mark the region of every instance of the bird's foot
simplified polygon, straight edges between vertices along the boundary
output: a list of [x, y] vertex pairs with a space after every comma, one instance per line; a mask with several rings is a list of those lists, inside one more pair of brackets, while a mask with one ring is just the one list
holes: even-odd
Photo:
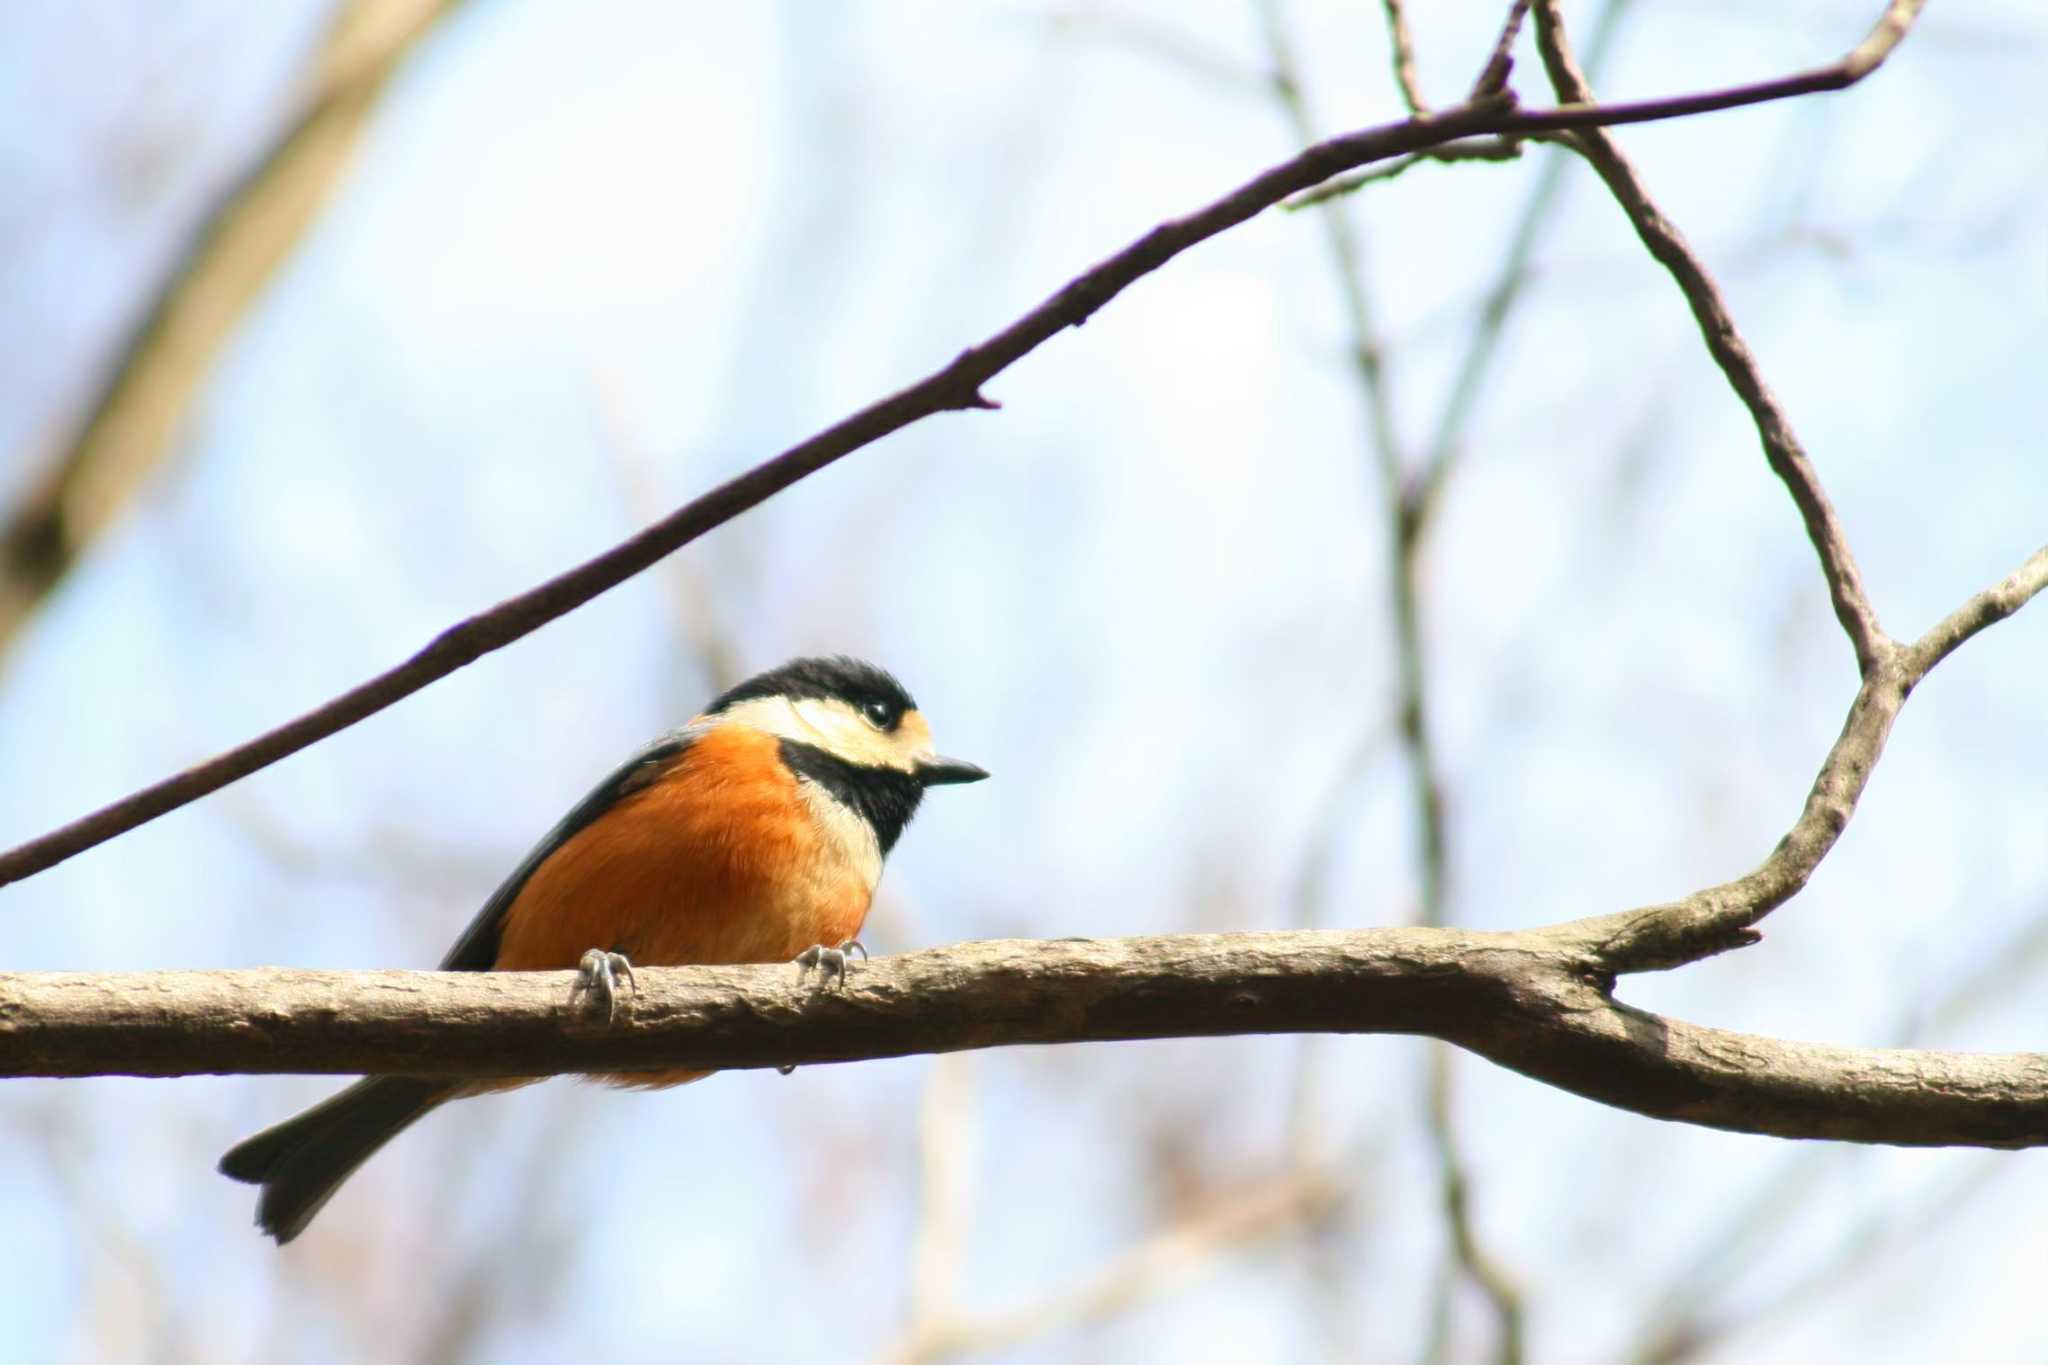
[[849, 969], [848, 949], [857, 950], [865, 961], [868, 955], [864, 946], [856, 939], [848, 939], [835, 947], [819, 943], [807, 948], [793, 960], [798, 969], [800, 980], [807, 979], [814, 969], [818, 974], [818, 989], [823, 990], [835, 985], [843, 990]]
[[569, 1003], [572, 1012], [582, 1005], [601, 1005], [607, 1024], [616, 1019], [620, 1003], [621, 985], [637, 994], [637, 984], [630, 961], [623, 953], [592, 948], [583, 955], [578, 965], [578, 977], [571, 990]]
[[[868, 958], [867, 949], [856, 939], [847, 939], [836, 947], [816, 943], [792, 960], [798, 968], [800, 981], [806, 980], [814, 969], [818, 974], [817, 990], [823, 991], [836, 984], [842, 991], [849, 972], [848, 950], [857, 950], [864, 961]], [[796, 1068], [795, 1062], [776, 1067], [781, 1075], [791, 1074]]]

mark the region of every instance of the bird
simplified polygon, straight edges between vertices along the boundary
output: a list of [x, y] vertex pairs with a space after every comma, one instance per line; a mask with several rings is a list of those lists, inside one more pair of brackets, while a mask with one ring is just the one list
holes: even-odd
[[[855, 950], [884, 862], [931, 786], [981, 781], [984, 768], [936, 753], [927, 722], [902, 684], [880, 667], [843, 655], [795, 659], [732, 686], [686, 724], [655, 739], [615, 768], [540, 839], [482, 907], [439, 964], [441, 970], [577, 970], [569, 1006], [602, 1010], [609, 1021], [633, 987], [632, 966], [795, 961], [801, 975], [844, 985], [848, 950]], [[529, 1084], [527, 1078], [426, 1078], [391, 1075], [364, 1078], [323, 1102], [238, 1144], [221, 1157], [220, 1172], [260, 1188], [256, 1224], [281, 1245], [295, 1239], [358, 1167], [410, 1125], [449, 1100]], [[619, 1073], [593, 1078], [624, 1086], [675, 1086], [709, 1074], [700, 1070]]]

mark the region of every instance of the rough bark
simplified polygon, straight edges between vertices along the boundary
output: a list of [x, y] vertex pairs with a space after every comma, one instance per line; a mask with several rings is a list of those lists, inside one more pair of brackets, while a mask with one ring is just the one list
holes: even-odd
[[304, 1072], [439, 1075], [519, 1075], [681, 1067], [755, 1068], [1018, 1045], [1287, 1032], [1392, 1033], [1436, 1036], [1573, 1093], [1651, 1116], [1774, 1136], [1917, 1145], [2031, 1146], [2048, 1143], [2048, 1055], [1839, 1048], [1742, 1035], [1648, 1014], [1616, 1001], [1601, 985], [1596, 951], [1579, 924], [1510, 934], [1426, 928], [1193, 935], [1097, 940], [976, 942], [860, 963], [845, 990], [821, 990], [790, 966], [642, 969], [629, 1011], [609, 1028], [568, 1008], [573, 973], [320, 972], [279, 970], [0, 974], [0, 1075], [49, 1076]]

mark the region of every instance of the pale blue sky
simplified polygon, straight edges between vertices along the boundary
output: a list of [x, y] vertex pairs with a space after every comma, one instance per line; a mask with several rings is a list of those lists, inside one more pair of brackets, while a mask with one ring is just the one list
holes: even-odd
[[[1129, 38], [1136, 21], [1251, 74], [1265, 61], [1248, 6], [689, 5], [472, 0], [397, 78], [345, 189], [223, 354], [161, 478], [56, 597], [0, 672], [0, 842], [13, 842], [293, 714], [991, 333], [1084, 266], [1289, 153], [1271, 96]], [[893, 860], [878, 952], [966, 938], [1282, 926], [1325, 796], [1364, 736], [1386, 732], [1391, 675], [1377, 494], [1319, 225], [1275, 213], [1200, 248], [990, 385], [1002, 413], [942, 416], [860, 453], [566, 620], [231, 791], [0, 894], [13, 968], [429, 965], [529, 842], [619, 756], [709, 695], [678, 622], [678, 573], [702, 588], [746, 667], [826, 648], [870, 655], [907, 679], [949, 750], [986, 764], [996, 780], [934, 797]], [[492, 1280], [481, 1360], [866, 1359], [903, 1321], [925, 1058], [621, 1095], [559, 1083], [441, 1113], [379, 1158], [286, 1254], [249, 1229], [250, 1193], [211, 1174], [219, 1150], [333, 1084], [280, 1078], [0, 1086], [0, 1197], [18, 1234], [0, 1249], [0, 1334], [27, 1359], [421, 1360], [433, 1314], [473, 1263], [509, 1239], [539, 1282]], [[1745, 871], [1782, 834], [1845, 710], [1854, 674], [1795, 515], [1674, 292], [1591, 176], [1574, 167], [1430, 545], [1425, 600], [1461, 922], [1518, 926], [1627, 907]], [[1936, 5], [1892, 66], [1854, 93], [1624, 133], [1659, 201], [1707, 257], [1837, 501], [1887, 625], [1913, 634], [2048, 541], [2048, 175], [2037, 7], [1986, 0]], [[1458, 1069], [1484, 1235], [1529, 1289], [1536, 1361], [1613, 1359], [1666, 1285], [1780, 1164], [1819, 1151], [1817, 1195], [1733, 1269], [1727, 1312], [1758, 1303], [1871, 1217], [1899, 1230], [1886, 1254], [1714, 1359], [2037, 1359], [2048, 1347], [2030, 1300], [2048, 1215], [2040, 1158], [1795, 1147], [1636, 1119], [1466, 1060]], [[0, 9], [0, 490], [22, 477], [90, 388], [142, 289], [278, 112], [325, 6], [30, 2]], [[2048, 911], [2048, 607], [1971, 643], [1914, 696], [1850, 834], [1760, 947], [1624, 986], [1628, 1000], [1704, 1022], [1850, 1044], [1884, 1044]], [[1175, 1212], [1160, 1132], [1206, 1191], [1279, 1168], [1295, 1042], [1248, 1040], [999, 1052], [972, 1061], [977, 1202], [960, 1292], [983, 1310], [1032, 1300], [1137, 1241]], [[1326, 1141], [1356, 1184], [1336, 1263], [1355, 1360], [1414, 1355], [1442, 1241], [1417, 1120], [1420, 1044], [1355, 1038], [1322, 1049]], [[1355, 212], [1410, 447], [1428, 432], [1544, 151], [1515, 166], [1425, 168], [1359, 199]], [[1002, 1360], [1316, 1360], [1327, 1347], [1298, 1239], [1233, 1254], [1111, 1324], [1045, 1338]], [[1755, 78], [1828, 60], [1864, 32], [1873, 5], [1687, 7], [1636, 4], [1602, 88], [1624, 98]], [[1400, 768], [1387, 747], [1341, 802], [1324, 923], [1400, 923], [1415, 903]], [[1374, 5], [1300, 5], [1293, 21], [1319, 120], [1332, 130], [1396, 117]], [[1416, 13], [1424, 82], [1448, 103], [1489, 42], [1494, 6]], [[1925, 1039], [1939, 1045], [2048, 1048], [2048, 1021], [2025, 987]], [[1931, 1232], [1912, 1210], [1983, 1168], [1991, 1183]], [[1461, 1299], [1459, 1342], [1477, 1352], [1485, 1320]]]

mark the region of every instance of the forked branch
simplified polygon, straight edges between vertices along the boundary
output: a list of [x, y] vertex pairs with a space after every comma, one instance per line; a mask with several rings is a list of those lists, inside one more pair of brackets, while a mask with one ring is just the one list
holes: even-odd
[[439, 1075], [510, 1075], [832, 1062], [1009, 1045], [1285, 1032], [1397, 1033], [1436, 1036], [1578, 1095], [1652, 1116], [1775, 1136], [1918, 1145], [2034, 1146], [2048, 1144], [2048, 1055], [1833, 1048], [1732, 1033], [1644, 1013], [1609, 996], [1576, 925], [1513, 934], [1422, 928], [970, 943], [863, 963], [844, 992], [819, 992], [786, 966], [644, 968], [629, 1014], [618, 1027], [582, 1026], [566, 1009], [573, 973], [488, 973], [245, 971], [0, 975], [0, 1074], [54, 1076], [304, 1072]]

